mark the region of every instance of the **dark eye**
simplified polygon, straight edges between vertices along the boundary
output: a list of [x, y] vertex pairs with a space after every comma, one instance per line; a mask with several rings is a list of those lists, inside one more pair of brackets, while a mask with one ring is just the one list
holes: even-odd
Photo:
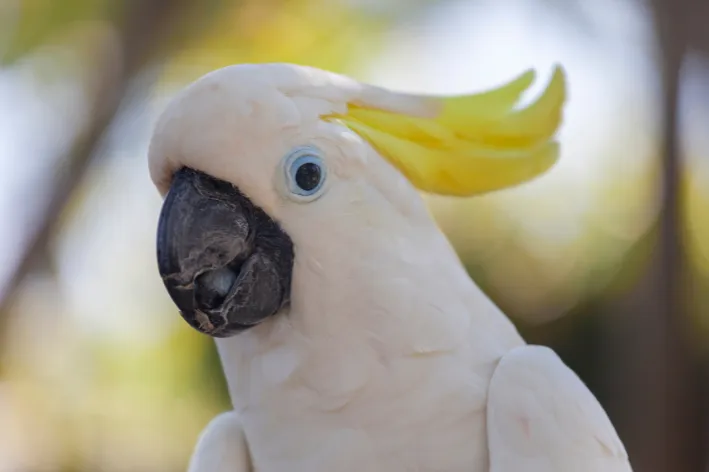
[[317, 155], [315, 150], [308, 148], [301, 148], [289, 155], [286, 162], [286, 176], [289, 191], [294, 194], [300, 197], [308, 197], [308, 200], [312, 200], [316, 196], [323, 186], [326, 176], [326, 169], [323, 161], [321, 157]]
[[299, 188], [305, 191], [311, 191], [317, 188], [321, 180], [321, 170], [319, 165], [313, 162], [305, 162], [297, 168], [295, 176], [295, 182]]

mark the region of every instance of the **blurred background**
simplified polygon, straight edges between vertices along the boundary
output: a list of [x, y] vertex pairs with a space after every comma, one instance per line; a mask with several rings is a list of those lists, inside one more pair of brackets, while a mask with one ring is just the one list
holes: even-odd
[[709, 471], [709, 27], [709, 0], [153, 0], [0, 0], [0, 472], [183, 471], [198, 434], [214, 414], [230, 407], [213, 343], [181, 321], [157, 274], [154, 239], [161, 200], [148, 177], [146, 152], [154, 121], [174, 92], [204, 73], [232, 63], [284, 61], [316, 66], [403, 91], [448, 94], [477, 91], [503, 83], [529, 67], [538, 68], [540, 80], [531, 95], [541, 91], [556, 61], [568, 70], [570, 96], [561, 136], [564, 155], [549, 174], [520, 188], [472, 199], [429, 198], [431, 207], [477, 282], [510, 316], [530, 342], [551, 345], [587, 383], [610, 414], [638, 472]]

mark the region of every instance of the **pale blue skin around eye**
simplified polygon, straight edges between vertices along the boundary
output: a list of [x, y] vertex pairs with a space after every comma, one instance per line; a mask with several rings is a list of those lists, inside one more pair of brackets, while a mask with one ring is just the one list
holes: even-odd
[[[322, 159], [314, 153], [305, 150], [303, 151], [294, 153], [289, 158], [286, 164], [286, 175], [288, 190], [295, 195], [303, 197], [310, 197], [315, 195], [322, 189], [327, 176], [326, 168]], [[315, 188], [308, 190], [301, 188], [297, 183], [295, 177], [297, 172], [300, 167], [309, 163], [317, 165], [320, 169], [321, 178], [318, 184]]]

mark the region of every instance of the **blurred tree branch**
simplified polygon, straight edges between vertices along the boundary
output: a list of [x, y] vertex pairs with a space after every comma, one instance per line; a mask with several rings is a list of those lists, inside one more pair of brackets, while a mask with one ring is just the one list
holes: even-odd
[[699, 38], [708, 36], [698, 27], [699, 14], [706, 6], [702, 0], [653, 0], [652, 5], [659, 43], [662, 96], [661, 112], [664, 119], [660, 213], [655, 243], [646, 271], [631, 291], [621, 299], [611, 304], [606, 335], [609, 342], [608, 374], [611, 388], [609, 410], [625, 443], [635, 470], [645, 472], [695, 472], [703, 469], [703, 403], [700, 392], [698, 363], [691, 331], [691, 321], [686, 304], [686, 256], [683, 248], [681, 212], [681, 152], [678, 131], [678, 105], [681, 82], [681, 68], [691, 44], [700, 46]]
[[29, 273], [43, 263], [42, 259], [47, 257], [47, 247], [65, 207], [84, 176], [96, 154], [96, 150], [106, 130], [113, 120], [133, 79], [150, 60], [165, 50], [176, 46], [175, 40], [185, 40], [187, 35], [184, 31], [186, 17], [194, 22], [195, 17], [189, 15], [196, 4], [187, 0], [126, 0], [119, 4], [121, 9], [116, 22], [117, 42], [107, 42], [95, 57], [97, 61], [92, 67], [92, 83], [97, 85], [93, 90], [91, 120], [75, 142], [67, 156], [58, 160], [58, 167], [52, 189], [44, 204], [37, 224], [22, 250], [20, 263], [3, 291], [4, 295], [0, 303], [0, 322], [5, 320], [16, 296], [17, 289]]

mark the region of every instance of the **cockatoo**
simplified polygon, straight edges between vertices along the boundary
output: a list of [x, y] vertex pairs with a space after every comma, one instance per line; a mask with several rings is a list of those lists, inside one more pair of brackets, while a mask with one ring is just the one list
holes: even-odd
[[158, 120], [149, 149], [149, 167], [152, 180], [164, 199], [156, 233], [159, 273], [182, 316], [191, 326], [215, 339], [234, 408], [209, 422], [198, 441], [189, 464], [190, 472], [610, 472], [631, 471], [626, 451], [604, 410], [579, 378], [547, 347], [527, 345], [511, 322], [469, 277], [454, 250], [429, 213], [420, 192], [454, 196], [470, 196], [514, 186], [541, 175], [557, 161], [560, 147], [554, 137], [561, 121], [565, 92], [564, 70], [557, 66], [545, 91], [527, 108], [515, 107], [535, 78], [532, 69], [501, 87], [472, 95], [448, 97], [398, 93], [320, 69], [286, 64], [244, 64], [218, 69], [193, 82], [174, 98]]

